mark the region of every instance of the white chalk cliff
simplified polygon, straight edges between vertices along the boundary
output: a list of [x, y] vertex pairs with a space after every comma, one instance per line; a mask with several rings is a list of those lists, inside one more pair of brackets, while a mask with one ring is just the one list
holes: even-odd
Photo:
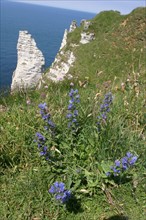
[[67, 37], [68, 31], [69, 30], [65, 29], [64, 34], [61, 45], [59, 51], [60, 51], [66, 46], [67, 42]]
[[77, 27], [77, 23], [74, 19], [74, 22], [73, 20], [70, 26], [69, 31], [69, 32], [73, 32]]
[[81, 34], [81, 38], [80, 43], [82, 44], [84, 44], [91, 43], [89, 42], [95, 39], [94, 33], [90, 33], [82, 32]]
[[[68, 32], [70, 32], [74, 31], [76, 27], [76, 23], [74, 22], [72, 22], [70, 26], [69, 31], [67, 30], [65, 30], [61, 45], [58, 54], [56, 56], [54, 61], [49, 69], [45, 74], [45, 77], [55, 82], [61, 81], [62, 80], [66, 77], [67, 78], [72, 78], [72, 75], [68, 73], [75, 60], [75, 57], [72, 51], [67, 50], [67, 51], [64, 50], [66, 45], [67, 45], [67, 38]], [[39, 83], [38, 87], [39, 89], [42, 84], [45, 84], [45, 82], [42, 77]]]
[[[17, 47], [17, 55], [18, 53], [17, 65], [16, 69], [13, 74], [12, 84], [11, 85], [11, 89], [12, 91], [16, 89], [27, 88], [31, 88], [37, 86], [37, 88], [40, 88], [43, 84], [46, 85], [46, 79], [53, 80], [51, 81], [57, 82], [62, 80], [66, 78], [72, 78], [72, 76], [69, 72], [70, 69], [73, 65], [76, 59], [72, 50], [67, 50], [67, 45], [68, 33], [72, 32], [77, 28], [77, 24], [76, 21], [73, 21], [70, 26], [69, 31], [67, 29], [65, 30], [61, 45], [59, 50], [56, 56], [54, 61], [50, 67], [46, 72], [45, 74], [41, 74], [43, 73], [43, 69], [45, 62], [42, 52], [37, 48], [35, 40], [32, 37], [27, 31], [20, 31], [19, 33], [19, 37]], [[84, 20], [83, 19], [82, 24], [84, 28], [84, 32], [81, 33], [81, 37], [80, 42], [82, 44], [86, 44], [95, 39], [94, 33], [87, 32], [87, 30], [91, 24], [91, 22]], [[70, 47], [75, 47], [79, 46], [79, 44], [70, 44]]]
[[37, 85], [38, 82], [41, 77], [42, 74], [44, 69], [45, 60], [41, 51], [37, 48], [35, 40], [32, 38], [31, 34], [28, 33], [28, 31], [20, 31], [17, 45], [17, 65], [16, 69], [13, 74], [11, 87], [11, 91], [13, 91], [16, 89], [27, 88], [31, 88]]

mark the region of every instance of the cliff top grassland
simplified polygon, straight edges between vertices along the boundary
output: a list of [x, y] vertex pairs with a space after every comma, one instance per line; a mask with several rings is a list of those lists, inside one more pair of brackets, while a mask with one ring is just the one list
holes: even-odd
[[80, 44], [80, 33], [84, 30], [82, 25], [68, 34], [67, 43], [64, 50], [73, 50], [76, 60], [69, 73], [74, 77], [54, 84], [48, 79], [40, 89], [23, 91], [8, 96], [0, 95], [0, 188], [0, 219], [19, 220], [85, 220], [144, 220], [146, 215], [146, 201], [145, 196], [146, 190], [145, 186], [146, 168], [145, 128], [146, 116], [145, 110], [146, 104], [145, 97], [146, 61], [145, 50], [146, 28], [145, 17], [146, 8], [137, 8], [128, 15], [122, 15], [115, 11], [102, 12], [92, 19], [88, 32], [94, 33], [95, 39], [87, 44]]

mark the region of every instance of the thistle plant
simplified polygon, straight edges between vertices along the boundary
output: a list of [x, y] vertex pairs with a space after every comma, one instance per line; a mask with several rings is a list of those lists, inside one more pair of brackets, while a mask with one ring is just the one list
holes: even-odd
[[116, 160], [115, 161], [114, 165], [110, 167], [111, 171], [107, 172], [106, 175], [110, 177], [113, 176], [119, 176], [126, 171], [130, 169], [129, 168], [133, 167], [135, 164], [138, 158], [138, 157], [129, 152], [127, 152], [125, 157], [124, 157], [119, 160], [118, 159]]
[[49, 190], [49, 193], [53, 194], [55, 199], [60, 203], [64, 204], [68, 202], [71, 197], [71, 191], [65, 189], [65, 184], [62, 182], [55, 182], [51, 187]]
[[69, 101], [68, 109], [68, 113], [66, 117], [67, 117], [68, 121], [68, 128], [72, 129], [74, 131], [75, 128], [75, 131], [78, 125], [78, 119], [77, 121], [78, 114], [77, 105], [80, 101], [80, 97], [78, 93], [78, 90], [71, 89], [69, 93], [70, 100]]

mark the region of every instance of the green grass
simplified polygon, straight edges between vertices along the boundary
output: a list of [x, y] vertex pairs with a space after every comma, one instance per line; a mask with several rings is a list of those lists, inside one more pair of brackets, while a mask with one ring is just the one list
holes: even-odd
[[[92, 220], [112, 220], [117, 219], [144, 220], [146, 215], [145, 210], [145, 196], [146, 190], [145, 186], [146, 166], [145, 157], [146, 153], [145, 146], [145, 123], [146, 119], [145, 108], [145, 58], [143, 46], [144, 28], [144, 7], [133, 11], [130, 15], [122, 16], [117, 12], [104, 12], [98, 15], [93, 19], [90, 30], [95, 32], [96, 40], [86, 45], [81, 45], [73, 49], [77, 58], [75, 64], [70, 71], [74, 76], [74, 80], [66, 80], [57, 84], [47, 81], [48, 88], [42, 88], [39, 90], [27, 91], [5, 96], [2, 94], [0, 100], [0, 145], [0, 182], [1, 186], [0, 197], [0, 219], [21, 220], [65, 220], [81, 220], [85, 219]], [[34, 141], [36, 132], [42, 132], [45, 136], [44, 123], [39, 112], [38, 104], [46, 102], [53, 121], [57, 126], [57, 135], [53, 139], [49, 133], [48, 136], [47, 145], [54, 159], [54, 163], [49, 163], [42, 157], [40, 157], [37, 145]], [[123, 184], [118, 184], [112, 179], [108, 179], [105, 174], [116, 159], [120, 159], [125, 155], [127, 151], [130, 151], [138, 156], [138, 160], [135, 166], [126, 175], [131, 178], [123, 179]], [[78, 105], [79, 115], [79, 129], [75, 136], [68, 130], [66, 117], [69, 100], [68, 94], [70, 90], [70, 82], [74, 82], [74, 88], [78, 89], [80, 96], [80, 104]], [[55, 181], [60, 181], [65, 182], [67, 188], [71, 189], [75, 197], [73, 201], [63, 206], [59, 206], [52, 198], [48, 190]], [[110, 107], [111, 111], [107, 114], [107, 122], [104, 124], [100, 133], [97, 132], [96, 122], [104, 95], [110, 91], [113, 93], [113, 103]], [[69, 36], [67, 48], [70, 48], [70, 43], [78, 43], [79, 36], [82, 26], [74, 31]], [[128, 18], [126, 26], [119, 25]], [[30, 104], [27, 104], [27, 100], [30, 100]], [[80, 169], [79, 174], [75, 171]], [[120, 84], [124, 82], [124, 87]]]

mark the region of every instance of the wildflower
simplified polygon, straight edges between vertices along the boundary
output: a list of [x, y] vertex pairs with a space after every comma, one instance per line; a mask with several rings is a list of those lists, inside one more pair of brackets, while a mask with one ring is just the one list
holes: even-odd
[[121, 159], [122, 165], [127, 164], [128, 160], [128, 158], [126, 157], [124, 157]]
[[71, 102], [68, 106], [68, 110], [72, 110], [74, 107], [74, 106]]
[[130, 165], [134, 165], [138, 158], [136, 157], [138, 156], [133, 156], [129, 162]]
[[74, 129], [76, 125], [77, 127], [77, 118], [78, 114], [77, 105], [80, 101], [80, 97], [78, 93], [78, 90], [71, 89], [69, 93], [70, 101], [69, 99], [68, 111], [69, 111], [66, 117], [67, 117], [67, 118], [69, 122], [68, 121], [68, 126], [69, 128], [73, 128], [74, 126]]
[[[54, 135], [55, 124], [50, 120], [51, 116], [48, 112], [47, 104], [45, 103], [41, 103], [37, 106], [40, 108], [40, 113], [42, 117], [42, 118], [45, 122], [46, 123], [48, 124], [44, 126], [45, 131], [46, 130], [49, 130], [50, 131], [52, 136]], [[40, 152], [40, 156], [44, 156], [47, 161], [48, 159], [49, 161], [50, 157], [49, 151], [47, 146], [45, 146], [46, 144], [47, 139], [46, 141], [46, 139], [41, 133], [37, 132], [36, 135], [37, 138], [36, 138], [35, 142], [37, 142], [39, 151]]]
[[37, 106], [42, 110], [47, 110], [47, 104], [46, 103], [42, 103]]
[[138, 158], [138, 157], [133, 155], [132, 153], [128, 152], [125, 154], [127, 155], [122, 158], [120, 159], [122, 160], [115, 160], [115, 165], [113, 166], [111, 166], [111, 172], [107, 172], [106, 174], [107, 176], [111, 176], [112, 175], [117, 176], [121, 173], [127, 170], [135, 164]]
[[42, 112], [40, 112], [42, 116], [42, 119], [45, 120], [49, 119], [50, 118], [50, 114], [46, 114], [45, 116]]
[[133, 154], [129, 152], [128, 152], [127, 151], [126, 156], [129, 158], [133, 156]]
[[74, 116], [70, 113], [68, 113], [66, 117], [68, 118], [68, 119], [73, 117]]
[[78, 110], [75, 110], [74, 112], [74, 116], [78, 116]]
[[46, 139], [45, 138], [41, 133], [37, 132], [36, 135], [39, 141], [44, 142]]
[[64, 204], [65, 203], [69, 200], [71, 196], [71, 192], [70, 191], [65, 189], [65, 184], [62, 182], [55, 182], [51, 187], [49, 190], [49, 194], [50, 193], [55, 195], [55, 199]]
[[42, 151], [40, 153], [41, 156], [43, 156], [47, 154], [47, 152], [48, 148], [45, 146], [44, 146]]
[[120, 167], [121, 162], [119, 161], [121, 160], [116, 160], [115, 163], [116, 167]]
[[66, 190], [63, 195], [61, 199], [62, 201], [62, 203], [66, 203], [70, 198], [71, 196], [71, 192]]
[[55, 128], [55, 124], [50, 120], [49, 119], [48, 123], [51, 128]]
[[107, 113], [110, 112], [110, 105], [112, 104], [113, 98], [112, 93], [110, 92], [106, 94], [104, 98], [103, 102], [100, 106], [100, 113], [98, 117], [96, 118], [98, 119], [97, 124], [98, 131], [102, 130], [101, 129], [101, 122], [104, 122], [105, 124], [107, 117]]
[[75, 123], [77, 122], [77, 119], [75, 118], [73, 118], [72, 122]]
[[128, 169], [128, 168], [127, 164], [123, 164], [122, 168], [124, 171]]
[[65, 189], [65, 184], [61, 182], [59, 183], [60, 182], [55, 182], [51, 187], [49, 191], [50, 193], [55, 194], [56, 193], [60, 193], [64, 191]]
[[48, 126], [45, 126], [44, 128], [45, 130], [49, 130], [50, 128], [51, 134], [54, 134], [54, 130], [56, 126], [52, 121], [50, 118], [51, 118], [51, 116], [48, 112], [47, 104], [46, 103], [42, 103], [37, 106], [41, 109], [40, 112], [41, 115], [43, 120], [46, 121], [46, 122]]

